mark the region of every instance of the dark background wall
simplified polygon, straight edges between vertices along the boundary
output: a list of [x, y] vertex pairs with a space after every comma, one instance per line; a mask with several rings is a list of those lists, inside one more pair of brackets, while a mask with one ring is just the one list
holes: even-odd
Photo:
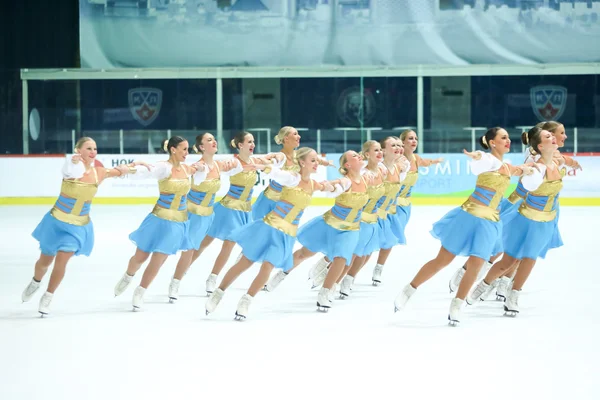
[[79, 13], [78, 0], [49, 1], [45, 0], [5, 0], [0, 2], [0, 154], [22, 152], [22, 144], [20, 138], [22, 113], [21, 112], [21, 83], [19, 75], [19, 68], [70, 68], [79, 67]]

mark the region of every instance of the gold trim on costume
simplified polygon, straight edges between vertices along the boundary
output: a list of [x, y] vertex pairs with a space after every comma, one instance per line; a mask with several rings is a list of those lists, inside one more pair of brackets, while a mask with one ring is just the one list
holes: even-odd
[[500, 222], [500, 216], [498, 211], [486, 206], [476, 203], [469, 199], [460, 206], [464, 211], [476, 217], [496, 222]]
[[262, 219], [266, 224], [290, 236], [295, 237], [299, 226], [292, 223], [271, 212]]
[[187, 210], [181, 210], [181, 211], [173, 209], [169, 209], [163, 208], [157, 205], [156, 204], [151, 213], [162, 219], [177, 222], [184, 222], [188, 220]]
[[90, 221], [89, 215], [83, 215], [83, 216], [72, 214], [68, 214], [55, 207], [51, 209], [51, 215], [56, 219], [62, 222], [67, 223], [72, 225], [81, 226], [87, 225]]
[[525, 217], [531, 220], [539, 222], [548, 222], [552, 221], [556, 218], [556, 214], [557, 214], [556, 210], [550, 211], [542, 211], [529, 207], [526, 203], [522, 203], [519, 209], [519, 213]]

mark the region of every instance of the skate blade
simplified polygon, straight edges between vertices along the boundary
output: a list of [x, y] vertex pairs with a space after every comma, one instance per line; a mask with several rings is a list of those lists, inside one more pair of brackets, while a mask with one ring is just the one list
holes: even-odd
[[449, 283], [449, 292], [450, 294], [454, 293], [455, 289], [454, 291], [453, 289], [450, 281]]
[[133, 306], [132, 310], [133, 312], [137, 312], [140, 311], [140, 307], [134, 306]]
[[262, 291], [269, 292], [269, 290], [266, 284], [265, 286], [264, 284], [264, 288], [263, 286]]
[[506, 298], [505, 296], [500, 295], [496, 295], [496, 301], [500, 301], [504, 302]]
[[40, 318], [46, 318], [48, 315], [48, 313], [40, 312], [39, 311], [40, 315]]
[[372, 283], [372, 285], [376, 287], [380, 285], [381, 283], [381, 281], [379, 281], [373, 280]]
[[169, 303], [172, 304], [173, 304], [179, 299], [171, 297], [169, 299]]
[[519, 312], [514, 310], [508, 310], [505, 306], [504, 309], [505, 313], [504, 314], [505, 316], [513, 318], [516, 317]]
[[330, 307], [328, 306], [321, 306], [317, 301], [317, 311], [321, 312], [326, 313], [329, 311]]
[[459, 321], [453, 320], [449, 320], [448, 326], [449, 325], [451, 327], [457, 327], [459, 325]]
[[211, 313], [207, 310], [205, 310], [205, 315], [209, 316], [208, 315]]
[[247, 317], [236, 313], [234, 319], [234, 320], [239, 321], [244, 321], [246, 318]]
[[339, 298], [339, 299], [344, 300], [348, 297], [348, 294], [342, 293], [340, 293]]

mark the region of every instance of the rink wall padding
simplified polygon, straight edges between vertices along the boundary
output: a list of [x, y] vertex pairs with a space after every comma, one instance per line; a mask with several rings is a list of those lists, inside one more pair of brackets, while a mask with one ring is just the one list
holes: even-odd
[[[34, 205], [53, 204], [60, 191], [61, 171], [65, 159], [65, 155], [21, 156], [0, 156], [0, 205]], [[429, 167], [422, 167], [419, 171], [419, 179], [412, 191], [413, 205], [460, 205], [472, 191], [476, 177], [471, 173], [468, 158], [461, 154], [437, 154], [422, 154], [422, 158], [445, 158], [443, 163]], [[587, 156], [575, 157], [583, 167], [583, 171], [569, 170], [563, 181], [564, 185], [560, 200], [562, 206], [600, 206], [600, 156]], [[157, 183], [151, 180], [137, 180], [126, 177], [108, 179], [101, 184], [93, 204], [111, 204], [120, 205], [153, 204], [158, 196]], [[111, 167], [137, 160], [143, 160], [151, 163], [167, 159], [164, 155], [132, 154], [128, 155], [98, 155], [98, 162], [107, 167]], [[317, 181], [339, 178], [337, 164], [341, 154], [326, 154], [327, 159], [333, 160], [337, 167], [321, 167], [312, 177]], [[259, 174], [254, 191], [254, 200], [268, 184], [268, 178]], [[332, 205], [333, 201], [316, 192], [311, 205]], [[506, 160], [514, 164], [520, 164], [524, 158], [522, 153], [508, 154]], [[225, 194], [229, 186], [228, 178], [224, 176], [218, 198]], [[186, 161], [191, 163], [199, 160], [199, 155], [190, 155]], [[513, 190], [519, 179], [513, 178], [507, 195]], [[219, 155], [216, 159], [228, 159], [232, 155]]]

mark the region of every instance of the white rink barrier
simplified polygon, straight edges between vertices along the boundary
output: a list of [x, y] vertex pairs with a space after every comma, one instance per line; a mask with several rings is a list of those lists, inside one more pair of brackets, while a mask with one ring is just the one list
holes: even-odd
[[[52, 204], [60, 192], [61, 170], [65, 159], [62, 155], [44, 156], [0, 156], [0, 204]], [[419, 191], [419, 185], [413, 189], [413, 204], [442, 205], [461, 204], [468, 195], [453, 187], [453, 183], [463, 182], [467, 179], [475, 183], [475, 176], [465, 178], [464, 174], [470, 173], [467, 168], [455, 169], [442, 165], [436, 168], [422, 169], [419, 182], [423, 189]], [[563, 179], [564, 187], [561, 193], [561, 205], [600, 205], [600, 156], [579, 156], [575, 157], [583, 167], [583, 171], [572, 171]], [[157, 183], [152, 180], [137, 180], [126, 177], [106, 179], [99, 188], [95, 204], [146, 204], [155, 202], [158, 195]], [[130, 154], [132, 155], [99, 155], [98, 159], [106, 168], [139, 160], [143, 160], [150, 163], [166, 160], [167, 155]], [[337, 176], [337, 168], [320, 166], [312, 179], [320, 181]], [[269, 180], [260, 174], [253, 192], [254, 199], [266, 188]], [[332, 199], [326, 198], [320, 193], [315, 192], [313, 204], [325, 205], [333, 203]], [[218, 193], [219, 197], [226, 193], [229, 185], [227, 177], [223, 177], [221, 189]], [[195, 154], [188, 156], [186, 163], [193, 163], [201, 157]], [[441, 182], [445, 185], [436, 184], [435, 193], [430, 193], [432, 182]], [[327, 157], [337, 163], [340, 154], [332, 154]], [[230, 159], [232, 155], [217, 155], [215, 159]], [[447, 154], [445, 158], [449, 164], [456, 155]], [[424, 154], [425, 159], [430, 155]]]

